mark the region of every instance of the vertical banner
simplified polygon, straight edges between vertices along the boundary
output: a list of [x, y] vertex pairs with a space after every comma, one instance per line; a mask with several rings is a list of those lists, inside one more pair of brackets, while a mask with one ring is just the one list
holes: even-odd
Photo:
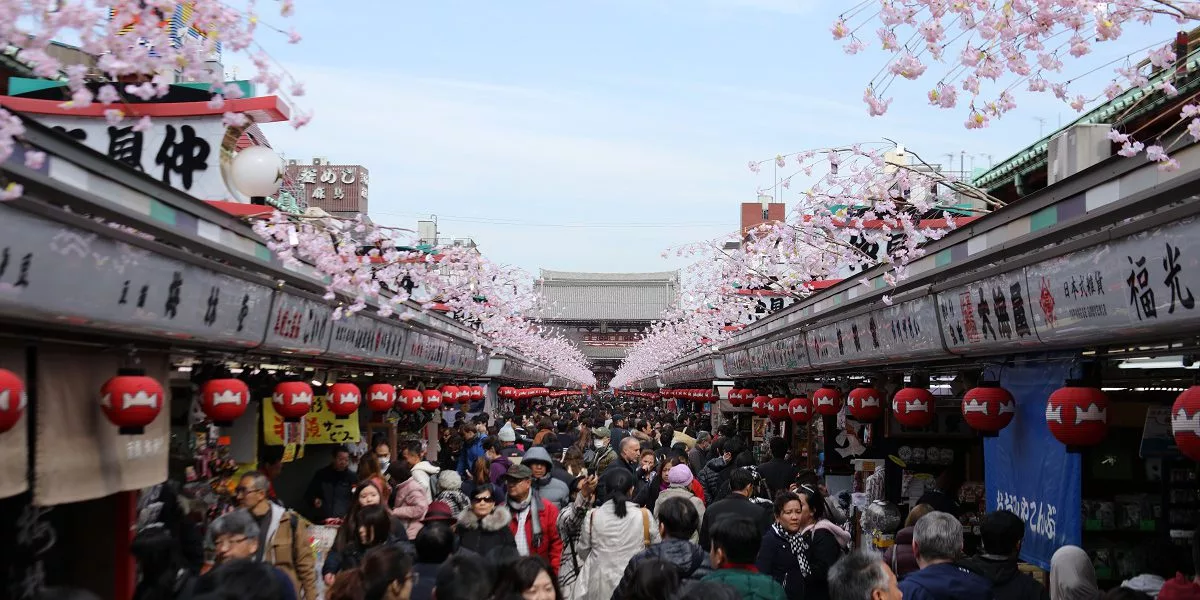
[[[1024, 365], [999, 369], [1000, 382], [1015, 398], [1016, 412], [1012, 423], [997, 436], [984, 440], [987, 511], [1008, 510], [1025, 520], [1026, 531], [1021, 551], [1020, 559], [1048, 570], [1053, 553], [1063, 545], [1079, 545], [1081, 541], [1081, 463], [1079, 455], [1068, 453], [1064, 445], [1052, 436], [1046, 423], [1045, 412], [1049, 395], [1062, 386], [1073, 365], [1072, 361], [1053, 361], [1035, 365]], [[995, 379], [998, 370], [991, 368], [985, 375], [985, 379]]]

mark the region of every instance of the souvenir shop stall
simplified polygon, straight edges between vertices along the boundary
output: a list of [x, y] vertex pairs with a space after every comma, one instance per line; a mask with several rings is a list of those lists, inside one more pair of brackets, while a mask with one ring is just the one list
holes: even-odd
[[784, 404], [825, 414], [822, 466], [828, 479], [839, 474], [850, 458], [861, 503], [879, 495], [902, 510], [884, 521], [897, 526], [905, 508], [930, 489], [951, 495], [969, 532], [979, 513], [1000, 509], [1012, 510], [1027, 522], [1022, 559], [1044, 570], [1055, 550], [1065, 544], [1081, 545], [1090, 552], [1101, 578], [1110, 584], [1151, 568], [1121, 548], [1188, 542], [1196, 524], [1197, 388], [1192, 388], [1200, 327], [1192, 291], [1200, 291], [1200, 204], [1189, 199], [1200, 189], [1200, 148], [1189, 146], [1175, 151], [1185, 168], [1169, 176], [1140, 161], [1109, 160], [977, 220], [930, 244], [899, 286], [886, 286], [881, 268], [833, 286], [745, 328], [726, 343], [723, 353], [728, 376], [736, 381], [731, 402], [747, 402], [738, 390], [752, 389], [751, 410], [782, 415]]

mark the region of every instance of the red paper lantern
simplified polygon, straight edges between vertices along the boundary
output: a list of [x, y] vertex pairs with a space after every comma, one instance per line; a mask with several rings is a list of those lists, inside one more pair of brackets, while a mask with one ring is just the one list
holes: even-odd
[[745, 407], [752, 407], [754, 400], [757, 396], [756, 390], [746, 388], [742, 389], [741, 401], [738, 406]]
[[512, 387], [507, 386], [499, 388], [498, 393], [499, 396], [504, 399], [511, 399], [515, 398], [516, 389]]
[[799, 396], [791, 400], [788, 405], [788, 412], [793, 422], [801, 424], [808, 423], [812, 417], [812, 407], [810, 399], [806, 396]]
[[0, 369], [0, 433], [4, 433], [12, 429], [23, 416], [27, 403], [27, 397], [24, 384], [16, 374], [8, 370]]
[[1068, 381], [1066, 385], [1053, 393], [1048, 400], [1046, 411], [1047, 424], [1054, 437], [1067, 446], [1069, 452], [1077, 448], [1099, 444], [1107, 435], [1107, 416], [1108, 398], [1102, 391], [1093, 387], [1086, 387], [1080, 382]]
[[1011, 393], [1001, 387], [998, 382], [984, 381], [977, 387], [967, 391], [964, 395], [961, 407], [964, 420], [971, 428], [981, 432], [985, 436], [994, 436], [1010, 424], [1015, 414], [1015, 401]]
[[215, 425], [222, 427], [231, 426], [233, 422], [244, 414], [248, 406], [250, 395], [248, 385], [239, 379], [230, 378], [208, 380], [201, 386], [201, 407], [207, 417], [213, 421]]
[[769, 416], [769, 404], [770, 398], [766, 396], [756, 396], [752, 401], [752, 408], [755, 415], [760, 416]]
[[741, 400], [742, 389], [738, 388], [734, 388], [729, 391], [727, 395], [727, 399], [732, 406], [738, 406]]
[[285, 421], [290, 423], [299, 421], [311, 410], [314, 394], [310, 385], [301, 381], [289, 381], [280, 383], [275, 386], [272, 398], [272, 404], [275, 410]]
[[787, 418], [789, 412], [788, 407], [788, 400], [781, 397], [774, 397], [769, 400], [768, 405], [768, 415], [773, 420], [779, 421]]
[[842, 407], [842, 393], [836, 388], [828, 385], [824, 385], [814, 392], [812, 397], [814, 410], [816, 414], [824, 416], [836, 416], [840, 411]]
[[423, 405], [418, 407], [430, 411], [435, 411], [440, 409], [446, 402], [447, 398], [444, 392], [436, 389], [432, 390], [427, 389], [424, 393], [423, 400]]
[[394, 386], [384, 383], [376, 383], [369, 386], [367, 392], [367, 407], [374, 413], [385, 413], [389, 411], [395, 403], [396, 397], [396, 390]]
[[480, 386], [476, 385], [477, 386], [471, 386], [470, 391], [470, 399], [474, 401], [482, 400], [486, 397], [486, 392], [484, 388]]
[[423, 407], [425, 400], [425, 394], [418, 390], [412, 389], [404, 389], [399, 392], [398, 397], [398, 402], [399, 408], [405, 412], [415, 412], [419, 410]]
[[873, 387], [859, 386], [850, 392], [848, 399], [848, 411], [851, 418], [861, 422], [871, 422], [879, 419], [883, 412], [884, 394]]
[[935, 419], [935, 398], [928, 388], [920, 387], [910, 387], [903, 388], [896, 393], [892, 402], [892, 410], [897, 422], [906, 427], [920, 428], [929, 426]]
[[357, 410], [361, 402], [361, 392], [356, 384], [345, 382], [339, 382], [330, 386], [326, 400], [330, 410], [339, 419], [346, 419]]
[[102, 386], [100, 403], [103, 411], [108, 419], [119, 428], [119, 433], [123, 435], [139, 435], [144, 433], [144, 428], [154, 421], [162, 408], [165, 396], [162, 386], [154, 379], [144, 375], [144, 371], [137, 369], [121, 369], [116, 377], [111, 378]]
[[444, 405], [448, 405], [458, 402], [458, 397], [459, 389], [457, 386], [449, 385], [442, 385], [439, 389], [441, 393], [441, 401]]
[[1173, 435], [1180, 452], [1192, 460], [1200, 461], [1200, 385], [1193, 385], [1179, 395], [1172, 407], [1171, 415]]

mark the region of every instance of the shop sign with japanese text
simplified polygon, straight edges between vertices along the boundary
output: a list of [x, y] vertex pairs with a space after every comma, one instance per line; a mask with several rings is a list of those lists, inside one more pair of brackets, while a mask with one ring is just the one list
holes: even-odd
[[818, 367], [843, 364], [854, 364], [868, 362], [883, 355], [883, 345], [887, 332], [883, 324], [876, 319], [874, 313], [867, 313], [818, 327], [806, 333], [809, 357], [814, 367]]
[[328, 348], [333, 325], [332, 318], [332, 309], [325, 303], [280, 291], [275, 294], [264, 344], [265, 348], [312, 355], [324, 353]]
[[873, 322], [877, 332], [876, 336], [879, 342], [881, 355], [886, 356], [889, 360], [933, 356], [945, 354], [938, 326], [934, 300], [930, 297], [922, 297], [873, 311], [869, 315], [868, 328]]
[[369, 175], [367, 169], [358, 165], [332, 165], [323, 163], [310, 165], [290, 164], [286, 167], [285, 179], [298, 185], [302, 188], [310, 207], [318, 207], [330, 212], [367, 212], [368, 200]]
[[263, 341], [271, 305], [271, 289], [89, 232], [43, 219], [0, 204], [0, 311], [20, 317], [169, 337], [227, 343], [244, 347], [256, 347]]
[[404, 348], [405, 330], [401, 327], [361, 314], [340, 318], [333, 322], [328, 354], [332, 356], [384, 364], [400, 364]]
[[439, 337], [417, 332], [409, 332], [407, 350], [404, 356], [404, 362], [409, 365], [429, 368], [440, 371], [444, 369], [449, 349], [449, 341]]
[[1188, 327], [1200, 323], [1200, 312], [1194, 292], [1200, 292], [1200, 227], [1195, 219], [1189, 219], [1042, 262], [1026, 268], [1027, 280], [1037, 289], [1039, 301], [1033, 316], [1038, 335], [1045, 342], [1083, 342], [1097, 340], [1112, 341], [1123, 335], [1143, 334], [1158, 329]]
[[947, 348], [954, 353], [1025, 348], [1041, 345], [1033, 326], [1036, 305], [1030, 303], [1030, 295], [1024, 271], [1016, 270], [937, 293], [937, 307], [941, 321], [941, 336]]
[[330, 411], [325, 400], [326, 396], [316, 396], [313, 400], [312, 408], [302, 421], [294, 424], [286, 423], [275, 411], [271, 398], [267, 398], [262, 401], [264, 430], [263, 437], [266, 444], [278, 446], [289, 444], [353, 444], [358, 442], [361, 437], [357, 411], [346, 418], [339, 418]]

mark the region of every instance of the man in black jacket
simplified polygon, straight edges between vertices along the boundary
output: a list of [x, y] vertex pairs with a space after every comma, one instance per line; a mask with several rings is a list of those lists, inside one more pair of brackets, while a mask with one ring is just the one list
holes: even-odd
[[783, 491], [787, 491], [790, 485], [796, 480], [797, 468], [785, 459], [788, 449], [787, 440], [781, 437], [772, 437], [769, 442], [772, 459], [758, 467], [759, 472], [767, 482], [772, 498]]
[[995, 600], [1050, 600], [1046, 589], [1029, 575], [1018, 570], [1017, 561], [1025, 531], [1024, 521], [1012, 512], [1003, 510], [990, 513], [985, 516], [981, 525], [981, 537], [983, 552], [976, 556], [962, 561], [961, 565], [992, 581]]
[[699, 526], [699, 514], [690, 501], [681, 497], [675, 497], [664, 500], [658, 510], [659, 531], [662, 541], [633, 556], [628, 562], [621, 580], [613, 593], [612, 600], [621, 600], [629, 596], [634, 582], [634, 574], [638, 565], [647, 560], [656, 558], [675, 565], [682, 580], [699, 580], [712, 571], [708, 554], [689, 540]]
[[711, 551], [711, 542], [709, 538], [709, 531], [713, 523], [721, 519], [737, 516], [748, 518], [756, 525], [760, 533], [764, 532], [773, 519], [773, 512], [749, 500], [754, 488], [755, 476], [751, 468], [733, 468], [729, 478], [732, 492], [728, 497], [712, 504], [705, 511], [699, 537], [699, 545], [706, 551]]
[[350, 462], [349, 450], [342, 446], [336, 446], [333, 451], [333, 460], [331, 464], [318, 470], [315, 474], [305, 494], [305, 514], [315, 523], [321, 523], [330, 518], [345, 518], [353, 502], [353, 488], [357, 481], [356, 475], [348, 469]]

